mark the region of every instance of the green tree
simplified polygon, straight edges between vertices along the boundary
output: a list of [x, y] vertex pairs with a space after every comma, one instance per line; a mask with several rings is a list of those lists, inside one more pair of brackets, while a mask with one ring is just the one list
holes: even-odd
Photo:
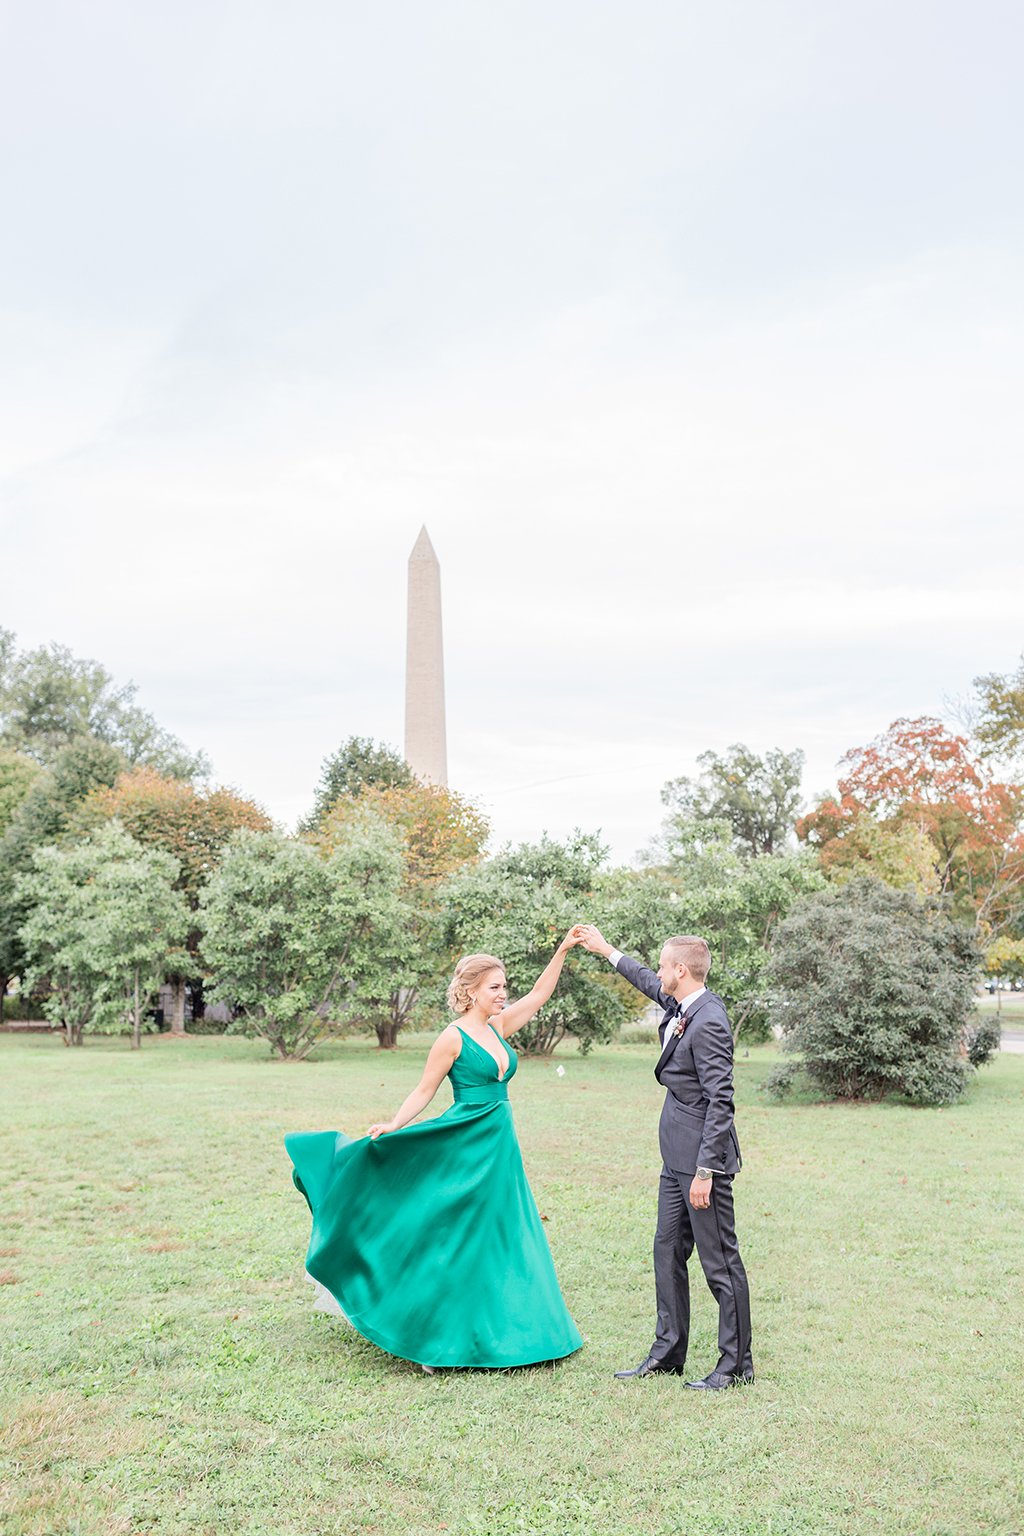
[[[822, 1093], [836, 1099], [876, 1099], [895, 1092], [921, 1104], [951, 1103], [964, 1092], [972, 1063], [983, 1061], [995, 1046], [990, 1033], [976, 1028], [974, 999], [981, 957], [972, 928], [949, 919], [941, 903], [896, 890], [873, 878], [862, 878], [808, 895], [795, 906], [780, 926], [772, 952], [770, 974], [773, 1016], [782, 1028], [784, 1048], [799, 1055], [799, 1067]], [[796, 1070], [789, 1066], [772, 1078], [775, 1091], [786, 1091]]]
[[367, 787], [392, 788], [405, 788], [416, 782], [411, 768], [395, 749], [372, 739], [352, 735], [322, 763], [320, 782], [316, 789], [313, 811], [303, 825], [303, 830], [312, 831], [320, 827], [328, 813], [340, 797], [354, 797]]
[[489, 829], [488, 823], [470, 799], [449, 788], [413, 780], [407, 784], [366, 784], [356, 794], [341, 794], [312, 837], [326, 853], [346, 839], [367, 817], [379, 819], [392, 827], [401, 839], [405, 920], [402, 968], [391, 973], [391, 991], [362, 993], [359, 1005], [364, 1019], [374, 1027], [381, 1048], [393, 1048], [400, 1030], [417, 1014], [432, 1011], [425, 989], [445, 963], [440, 926], [439, 887], [447, 876], [478, 863]]
[[29, 757], [7, 749], [0, 749], [0, 839], [4, 835], [17, 809], [41, 772], [40, 766]]
[[[119, 774], [113, 785], [100, 785], [75, 807], [71, 822], [78, 831], [89, 831], [116, 818], [142, 845], [163, 849], [176, 859], [180, 871], [177, 883], [193, 913], [197, 910], [200, 890], [217, 865], [231, 834], [242, 827], [269, 832], [272, 822], [259, 806], [224, 787], [198, 788], [188, 781], [163, 774], [144, 766]], [[184, 1034], [186, 988], [192, 988], [194, 1018], [201, 1016], [202, 994], [198, 956], [199, 928], [193, 921], [186, 948], [181, 953], [181, 967], [169, 976], [172, 988], [171, 1033]]]
[[838, 884], [864, 876], [877, 878], [896, 889], [912, 890], [921, 897], [938, 894], [941, 881], [936, 865], [935, 845], [923, 827], [913, 822], [883, 823], [864, 812], [843, 836], [832, 841], [820, 858], [822, 869], [831, 881]]
[[434, 891], [410, 881], [405, 849], [399, 831], [369, 810], [349, 823], [329, 857], [345, 856], [358, 862], [360, 847], [372, 848], [381, 834], [402, 851], [401, 875], [388, 900], [380, 903], [374, 921], [373, 944], [365, 947], [350, 983], [350, 1017], [353, 1023], [373, 1028], [380, 1050], [395, 1049], [399, 1032], [423, 1009], [423, 990], [437, 978], [441, 966], [438, 911]]
[[354, 1000], [362, 987], [379, 987], [378, 972], [400, 958], [402, 859], [398, 836], [379, 820], [364, 819], [326, 858], [314, 845], [273, 832], [239, 831], [232, 836], [221, 862], [201, 894], [202, 954], [217, 983], [212, 993], [243, 1012], [236, 1027], [266, 1039], [281, 1060], [301, 1060], [352, 1017]]
[[967, 710], [972, 732], [984, 755], [1009, 761], [1018, 760], [1024, 755], [1024, 655], [1022, 655], [1015, 672], [1006, 674], [992, 673], [974, 678], [974, 696]]
[[664, 915], [669, 923], [649, 950], [652, 959], [669, 933], [694, 933], [707, 939], [713, 962], [707, 985], [723, 997], [729, 1011], [735, 1037], [754, 1041], [766, 1038], [770, 1032], [767, 990], [770, 949], [779, 923], [802, 896], [821, 887], [825, 882], [814, 857], [803, 851], [786, 850], [753, 858], [738, 849], [732, 826], [724, 820], [687, 820], [680, 814], [673, 819], [671, 839], [665, 842], [670, 861], [658, 872], [669, 893]]
[[36, 851], [69, 836], [77, 807], [89, 792], [98, 785], [112, 784], [125, 761], [116, 748], [86, 736], [60, 749], [49, 768], [39, 772], [13, 811], [0, 843], [0, 949], [0, 974], [5, 986], [12, 976], [23, 974], [24, 954], [20, 933], [30, 911], [27, 889], [19, 888], [18, 877], [30, 871]]
[[119, 1028], [130, 1020], [132, 1047], [141, 1044], [141, 1014], [187, 930], [187, 913], [182, 896], [173, 888], [178, 872], [176, 861], [164, 852], [142, 847], [115, 822], [79, 843], [41, 848], [33, 856], [32, 870], [19, 881], [30, 913], [21, 932], [28, 963], [28, 986], [49, 986], [43, 1005], [46, 1016], [61, 1026], [65, 1045], [80, 1045], [87, 1026]]
[[[544, 836], [540, 842], [507, 849], [492, 860], [454, 876], [442, 890], [441, 930], [449, 953], [449, 974], [460, 955], [472, 952], [490, 952], [503, 961], [512, 996], [522, 996], [530, 989], [568, 928], [593, 910], [595, 885], [606, 851], [596, 836], [577, 832], [562, 843]], [[584, 1053], [596, 1042], [610, 1040], [630, 1012], [607, 965], [589, 956], [574, 957], [564, 970], [556, 992], [537, 1017], [516, 1035], [516, 1048], [535, 1054], [549, 1054], [567, 1034], [573, 1035]]]
[[[985, 952], [984, 967], [986, 974], [999, 981], [1018, 982], [1024, 980], [1024, 939], [1002, 935], [989, 945]], [[996, 988], [997, 1012], [1001, 1014], [1002, 1004], [1001, 988]]]
[[110, 673], [99, 663], [74, 657], [67, 647], [54, 644], [18, 653], [11, 632], [2, 630], [0, 650], [0, 743], [48, 765], [69, 744], [90, 736], [117, 748], [128, 763], [144, 763], [172, 776], [190, 778], [208, 772], [209, 766], [204, 754], [191, 752], [134, 702], [137, 691], [135, 684], [116, 685]]
[[783, 847], [794, 826], [799, 805], [804, 753], [798, 749], [789, 753], [772, 748], [762, 758], [741, 743], [732, 745], [724, 755], [706, 750], [697, 760], [703, 771], [696, 779], [683, 777], [667, 782], [662, 791], [662, 800], [672, 813], [663, 836], [672, 839], [672, 822], [677, 819], [686, 824], [702, 819], [727, 822], [738, 849], [752, 856], [771, 854]]
[[[41, 771], [38, 764], [21, 754], [0, 748], [0, 851], [4, 846], [3, 840], [15, 813]], [[18, 948], [15, 937], [18, 925], [13, 912], [13, 873], [9, 861], [5, 860], [0, 865], [0, 978], [0, 1024], [4, 1017], [4, 1001], [11, 976], [16, 973]]]

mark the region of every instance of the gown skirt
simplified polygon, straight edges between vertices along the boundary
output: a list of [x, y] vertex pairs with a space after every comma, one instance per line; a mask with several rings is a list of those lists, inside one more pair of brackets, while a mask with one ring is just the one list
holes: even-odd
[[504, 1048], [510, 1062], [502, 1079], [496, 1057], [462, 1030], [462, 1049], [449, 1071], [455, 1101], [444, 1114], [372, 1140], [331, 1132], [295, 1133], [284, 1138], [296, 1185], [312, 1212], [312, 1230], [306, 1261], [307, 1272], [327, 1290], [358, 1332], [386, 1352], [429, 1367], [505, 1368], [565, 1358], [584, 1342], [562, 1299], [545, 1231], [526, 1177], [508, 1099], [508, 1085], [518, 1061], [508, 1042], [495, 1032], [496, 1049]]

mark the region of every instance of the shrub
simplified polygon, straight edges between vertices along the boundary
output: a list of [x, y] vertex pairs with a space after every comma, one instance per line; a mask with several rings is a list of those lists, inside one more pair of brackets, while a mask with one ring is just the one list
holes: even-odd
[[998, 1016], [994, 1014], [978, 1016], [970, 1025], [967, 1032], [967, 1057], [972, 1066], [979, 1067], [988, 1062], [1000, 1049], [1001, 1037], [1001, 1028]]
[[3, 1022], [16, 1022], [41, 1021], [45, 1019], [44, 1006], [45, 999], [23, 993], [9, 994], [4, 996], [2, 1008]]
[[[974, 1026], [974, 993], [981, 956], [972, 930], [949, 919], [939, 902], [894, 889], [873, 878], [863, 878], [804, 897], [778, 929], [769, 971], [773, 1016], [782, 1028], [784, 1048], [799, 1054], [803, 1070], [818, 1090], [835, 1099], [876, 1098], [895, 1092], [923, 1104], [951, 1103], [962, 1094], [972, 1067], [991, 1055], [991, 1036]], [[786, 1092], [786, 1084], [775, 1080], [769, 1091]]]

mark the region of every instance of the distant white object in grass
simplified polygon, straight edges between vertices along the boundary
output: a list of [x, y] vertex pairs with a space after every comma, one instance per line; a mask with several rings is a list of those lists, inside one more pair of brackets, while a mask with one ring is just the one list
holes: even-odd
[[560, 1065], [556, 1068], [556, 1075], [562, 1078], [565, 1074], [565, 1070], [564, 1066]]

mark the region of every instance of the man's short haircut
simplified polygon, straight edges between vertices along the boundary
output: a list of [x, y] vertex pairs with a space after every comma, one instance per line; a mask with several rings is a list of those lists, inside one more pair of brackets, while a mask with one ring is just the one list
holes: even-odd
[[684, 935], [669, 938], [665, 942], [665, 947], [669, 948], [677, 957], [679, 962], [685, 964], [696, 981], [704, 983], [711, 967], [711, 956], [709, 946], [706, 940], [697, 936]]

